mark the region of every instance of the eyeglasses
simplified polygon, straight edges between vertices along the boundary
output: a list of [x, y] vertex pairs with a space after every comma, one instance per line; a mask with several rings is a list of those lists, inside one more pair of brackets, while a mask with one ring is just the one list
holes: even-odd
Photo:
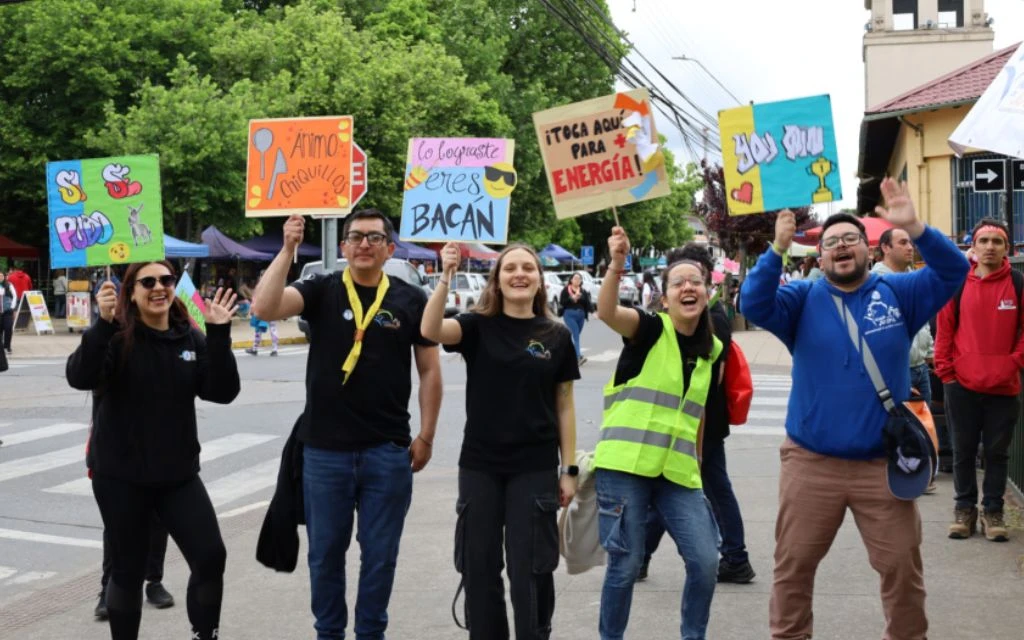
[[684, 278], [674, 278], [667, 283], [670, 288], [681, 287], [688, 283], [694, 288], [698, 288], [705, 285], [705, 279], [695, 276], [694, 277]]
[[162, 287], [173, 287], [177, 282], [177, 278], [173, 275], [167, 274], [158, 277], [152, 276], [148, 276], [136, 279], [136, 283], [148, 290], [154, 288], [158, 281]]
[[486, 179], [491, 182], [495, 182], [502, 178], [508, 187], [515, 187], [518, 178], [514, 172], [503, 171], [495, 167], [487, 166], [484, 170]]
[[370, 246], [379, 246], [385, 243], [387, 237], [385, 234], [377, 232], [364, 233], [355, 231], [351, 231], [345, 237], [345, 242], [350, 245], [357, 246], [361, 244], [365, 238]]
[[858, 232], [847, 232], [847, 233], [831, 236], [822, 240], [822, 249], [831, 250], [837, 248], [841, 242], [844, 246], [849, 247], [857, 246], [864, 237]]

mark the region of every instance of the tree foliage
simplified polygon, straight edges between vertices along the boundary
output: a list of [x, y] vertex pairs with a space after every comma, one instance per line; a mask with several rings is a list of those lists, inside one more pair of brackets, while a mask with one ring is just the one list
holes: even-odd
[[[541, 246], [553, 241], [573, 250], [586, 243], [602, 248], [612, 223], [609, 211], [561, 222], [555, 218], [532, 120], [535, 111], [611, 93], [615, 87], [613, 70], [535, 0], [67, 0], [42, 0], [0, 7], [0, 208], [0, 231], [41, 247], [48, 241], [44, 176], [46, 161], [134, 153], [159, 153], [166, 230], [192, 240], [209, 223], [240, 239], [260, 232], [267, 219], [245, 219], [243, 209], [247, 122], [254, 118], [345, 114], [354, 116], [356, 139], [370, 157], [369, 188], [363, 203], [396, 215], [400, 209], [408, 138], [432, 136], [514, 137], [519, 182], [513, 198], [510, 238]], [[668, 248], [690, 237], [686, 222], [700, 178], [693, 167], [681, 168], [669, 162], [673, 196], [626, 207], [620, 213], [636, 247]], [[607, 13], [604, 1], [593, 4]]]
[[[751, 215], [733, 216], [728, 215], [723, 167], [702, 162], [703, 184], [703, 197], [697, 208], [698, 215], [704, 219], [709, 230], [718, 235], [720, 245], [727, 254], [736, 255], [742, 250], [749, 256], [760, 254], [765, 250], [774, 237], [775, 222], [779, 211], [774, 211]], [[790, 209], [796, 214], [796, 223], [798, 228], [811, 220], [810, 207]]]

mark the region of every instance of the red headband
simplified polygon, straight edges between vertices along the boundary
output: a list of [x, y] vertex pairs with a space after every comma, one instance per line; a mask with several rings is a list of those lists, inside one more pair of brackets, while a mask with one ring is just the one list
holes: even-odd
[[980, 227], [974, 235], [974, 239], [976, 240], [978, 236], [984, 233], [990, 233], [994, 232], [999, 234], [1003, 237], [1004, 241], [1008, 241], [1007, 232], [1001, 227], [994, 225], [985, 225]]

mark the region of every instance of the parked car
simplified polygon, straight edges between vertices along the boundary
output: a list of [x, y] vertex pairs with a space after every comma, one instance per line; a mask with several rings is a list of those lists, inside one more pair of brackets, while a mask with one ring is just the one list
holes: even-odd
[[630, 274], [623, 274], [620, 279], [619, 290], [619, 301], [621, 305], [628, 306], [637, 306], [641, 304], [641, 291], [638, 280], [636, 275]]
[[[433, 291], [426, 279], [411, 263], [405, 260], [392, 258], [387, 260], [384, 266], [384, 272], [390, 277], [397, 278], [415, 286], [421, 287], [429, 297]], [[310, 275], [320, 274], [325, 272], [322, 261], [314, 261], [305, 264], [300, 273], [300, 280]], [[300, 316], [298, 320], [298, 326], [309, 341], [310, 336], [308, 323]], [[458, 311], [454, 304], [454, 297], [449, 293], [449, 305], [446, 305], [446, 315], [455, 315]], [[347, 260], [339, 259], [337, 263], [336, 272], [342, 272], [347, 267]]]
[[544, 272], [544, 282], [546, 286], [546, 290], [548, 305], [552, 313], [557, 315], [560, 307], [560, 294], [565, 285], [556, 273], [548, 272]]
[[480, 274], [465, 272], [456, 272], [452, 277], [452, 281], [450, 284], [450, 291], [456, 294], [455, 305], [460, 312], [468, 311], [480, 298], [486, 283], [485, 277]]
[[589, 293], [594, 304], [596, 304], [599, 293], [600, 287], [598, 283], [590, 273], [585, 271], [569, 271], [565, 272], [556, 272], [563, 285], [567, 284], [573, 275], [577, 273], [581, 274], [583, 288]]
[[[446, 301], [445, 313], [445, 317], [451, 317], [458, 314], [460, 311], [458, 296], [449, 286], [449, 289]], [[431, 292], [436, 289], [438, 281], [442, 274], [436, 273], [432, 273], [424, 276], [426, 282]]]

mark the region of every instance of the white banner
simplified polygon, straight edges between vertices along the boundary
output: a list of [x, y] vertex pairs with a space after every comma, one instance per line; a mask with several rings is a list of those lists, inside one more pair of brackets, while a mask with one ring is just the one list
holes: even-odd
[[959, 157], [970, 148], [1000, 153], [1011, 157], [1024, 158], [1024, 43], [1011, 56], [1003, 68], [950, 137], [948, 142]]

